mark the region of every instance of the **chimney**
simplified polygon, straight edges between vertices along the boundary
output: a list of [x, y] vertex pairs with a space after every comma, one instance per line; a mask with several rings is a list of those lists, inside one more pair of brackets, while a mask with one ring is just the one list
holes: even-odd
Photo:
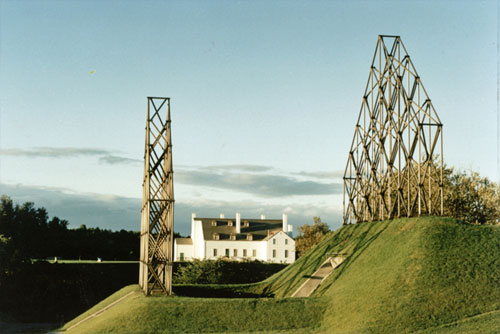
[[287, 218], [287, 214], [285, 213], [283, 213], [282, 218], [282, 228], [283, 232], [285, 232], [286, 234], [288, 227]]
[[240, 213], [236, 213], [236, 233], [241, 233], [241, 217]]
[[263, 213], [262, 215], [261, 213], [260, 218], [262, 220], [266, 219], [266, 217]]
[[223, 213], [221, 213], [220, 216], [221, 219], [225, 218]]
[[192, 213], [191, 224], [191, 239], [194, 240], [195, 236], [194, 237], [195, 230], [195, 226], [193, 225], [195, 225], [194, 221], [196, 217], [196, 213]]
[[293, 225], [289, 224], [288, 225], [288, 232], [291, 232], [289, 233], [293, 232]]

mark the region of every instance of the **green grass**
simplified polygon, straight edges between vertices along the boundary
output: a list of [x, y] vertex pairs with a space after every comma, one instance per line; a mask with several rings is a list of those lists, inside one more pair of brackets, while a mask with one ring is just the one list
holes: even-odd
[[467, 225], [451, 219], [426, 217], [415, 219], [402, 219], [347, 227], [343, 233], [351, 233], [349, 245], [344, 249], [351, 255], [339, 269], [325, 281], [322, 288], [315, 294], [329, 297], [331, 301], [323, 319], [323, 329], [335, 323], [338, 333], [407, 333], [456, 321], [460, 319], [500, 309], [500, 231], [499, 227]]
[[268, 296], [281, 297], [291, 296], [307, 279], [311, 275], [312, 275], [327, 258], [327, 254], [332, 251], [337, 250], [343, 241], [342, 229], [328, 236], [317, 246], [303, 256], [299, 258], [296, 262], [261, 282], [253, 284], [247, 286], [247, 291]]
[[74, 319], [65, 324], [63, 328], [65, 329], [70, 327], [82, 320], [104, 308], [133, 291], [139, 292], [139, 288], [138, 285], [131, 285], [121, 289], [102, 301], [91, 308]]
[[[138, 293], [110, 309], [98, 317], [79, 326], [68, 333], [131, 333], [204, 332], [329, 333], [423, 333], [427, 334], [464, 333], [493, 333], [500, 323], [500, 228], [496, 226], [481, 226], [465, 224], [449, 218], [423, 217], [345, 226], [327, 237], [316, 247], [293, 264], [265, 280], [256, 284], [213, 286], [184, 286], [185, 291], [199, 289], [201, 296], [228, 294], [232, 296], [258, 295], [275, 298], [247, 298], [225, 299], [221, 298], [155, 297], [147, 298]], [[287, 298], [318, 268], [331, 252], [345, 253], [349, 256], [323, 283], [311, 298], [297, 299]], [[121, 290], [118, 295], [127, 294]]]
[[[115, 300], [131, 291], [135, 290], [139, 292], [130, 296], [93, 319], [82, 323], [67, 333], [75, 333], [183, 333], [202, 332], [206, 333], [221, 332], [243, 332], [250, 328], [254, 331], [268, 332], [271, 330], [301, 333], [307, 333], [319, 324], [321, 315], [324, 311], [326, 304], [323, 298], [291, 299], [293, 298], [277, 299], [263, 298], [259, 299], [249, 298], [230, 299], [216, 298], [160, 297], [146, 297], [140, 292], [138, 287], [134, 285], [123, 289], [113, 296]], [[80, 316], [63, 327], [67, 329], [97, 309], [101, 309], [113, 301], [107, 299], [105, 304], [97, 305], [95, 309]]]
[[416, 332], [413, 334], [472, 334], [470, 333], [479, 334], [496, 334], [500, 333], [500, 311], [494, 311], [472, 317], [448, 324]]

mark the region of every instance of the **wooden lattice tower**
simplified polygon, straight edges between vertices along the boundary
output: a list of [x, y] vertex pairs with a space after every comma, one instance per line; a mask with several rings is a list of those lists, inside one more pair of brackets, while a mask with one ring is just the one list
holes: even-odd
[[443, 215], [443, 157], [442, 124], [399, 36], [379, 35], [349, 155], [344, 175], [343, 224], [426, 214]]
[[172, 294], [173, 233], [174, 202], [171, 133], [170, 104], [170, 98], [148, 97], [144, 164], [143, 197], [141, 216], [141, 246], [139, 283], [145, 294], [149, 295], [153, 293]]

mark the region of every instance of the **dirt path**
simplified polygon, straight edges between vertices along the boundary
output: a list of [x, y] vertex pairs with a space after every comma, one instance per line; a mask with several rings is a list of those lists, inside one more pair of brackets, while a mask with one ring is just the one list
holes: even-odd
[[345, 258], [342, 256], [335, 257], [331, 257], [326, 260], [315, 273], [298, 288], [292, 296], [293, 297], [307, 297], [311, 295], [321, 283], [324, 279], [330, 275], [333, 270], [343, 262]]

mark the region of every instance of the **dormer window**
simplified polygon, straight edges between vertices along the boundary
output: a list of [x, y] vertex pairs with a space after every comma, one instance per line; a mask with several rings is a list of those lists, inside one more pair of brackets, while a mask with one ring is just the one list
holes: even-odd
[[212, 226], [217, 226], [217, 221], [216, 220], [212, 220], [211, 223]]
[[246, 237], [248, 241], [249, 239], [250, 241], [253, 240], [253, 235], [250, 233], [248, 233]]
[[243, 221], [243, 227], [247, 228], [248, 226], [249, 228], [250, 223], [249, 225], [249, 221]]
[[236, 233], [235, 235], [234, 233], [230, 235], [230, 240], [236, 240]]
[[213, 233], [213, 240], [220, 240], [220, 236], [219, 233]]
[[228, 222], [228, 226], [233, 226], [233, 221], [229, 220]]

